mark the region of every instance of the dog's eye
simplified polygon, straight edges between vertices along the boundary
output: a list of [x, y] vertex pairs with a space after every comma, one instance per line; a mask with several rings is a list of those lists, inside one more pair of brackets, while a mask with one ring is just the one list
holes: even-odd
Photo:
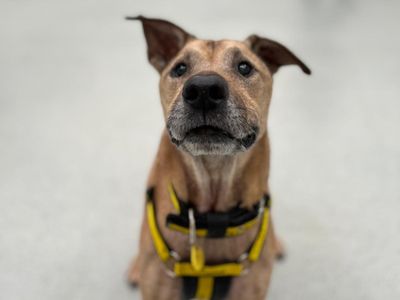
[[253, 69], [252, 65], [248, 62], [247, 61], [243, 61], [239, 63], [237, 67], [239, 73], [244, 76], [248, 76], [251, 73]]
[[185, 74], [187, 70], [187, 65], [184, 63], [178, 63], [171, 71], [171, 76], [174, 77], [179, 77]]

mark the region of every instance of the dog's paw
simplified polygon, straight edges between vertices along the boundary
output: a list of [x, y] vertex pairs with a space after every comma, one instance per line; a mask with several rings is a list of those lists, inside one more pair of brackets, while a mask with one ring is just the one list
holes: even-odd
[[285, 259], [287, 254], [284, 246], [282, 242], [279, 238], [275, 238], [275, 259], [279, 261], [281, 261]]
[[139, 286], [140, 277], [139, 266], [139, 256], [135, 257], [129, 268], [127, 276], [127, 280], [130, 286], [134, 287], [135, 288]]

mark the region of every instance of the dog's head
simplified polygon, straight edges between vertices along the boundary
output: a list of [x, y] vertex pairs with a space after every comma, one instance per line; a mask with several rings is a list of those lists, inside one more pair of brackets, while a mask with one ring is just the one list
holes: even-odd
[[266, 121], [272, 90], [272, 76], [281, 66], [294, 64], [299, 66], [307, 75], [311, 73], [307, 66], [284, 46], [271, 40], [253, 35], [242, 42], [230, 40], [211, 41], [198, 39], [177, 26], [165, 20], [151, 19], [140, 17], [130, 18], [142, 22], [148, 49], [148, 59], [160, 74], [160, 95], [167, 128], [172, 142], [178, 147], [194, 155], [229, 155], [249, 149], [266, 130]]

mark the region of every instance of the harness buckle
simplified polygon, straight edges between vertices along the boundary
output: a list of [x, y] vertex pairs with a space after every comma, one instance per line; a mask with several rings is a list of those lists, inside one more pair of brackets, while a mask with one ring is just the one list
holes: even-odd
[[181, 261], [181, 257], [176, 251], [170, 250], [169, 255], [169, 259], [163, 264], [164, 270], [166, 273], [166, 275], [172, 278], [174, 278], [178, 277], [174, 271], [174, 267], [175, 263]]

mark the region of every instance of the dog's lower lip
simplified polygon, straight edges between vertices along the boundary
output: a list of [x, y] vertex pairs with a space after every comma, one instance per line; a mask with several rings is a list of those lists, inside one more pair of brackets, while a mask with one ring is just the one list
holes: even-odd
[[253, 132], [249, 134], [242, 138], [237, 138], [227, 131], [221, 128], [207, 125], [203, 125], [192, 129], [188, 131], [185, 135], [183, 139], [179, 140], [175, 138], [168, 127], [168, 130], [171, 140], [176, 146], [180, 147], [185, 140], [196, 143], [230, 143], [230, 141], [237, 143], [245, 149], [249, 148], [253, 145], [257, 138], [258, 132], [258, 127], [252, 127]]
[[187, 132], [185, 136], [221, 136], [226, 137], [231, 139], [235, 138], [227, 131], [220, 128], [214, 126], [204, 125], [205, 126], [200, 126], [192, 129]]

